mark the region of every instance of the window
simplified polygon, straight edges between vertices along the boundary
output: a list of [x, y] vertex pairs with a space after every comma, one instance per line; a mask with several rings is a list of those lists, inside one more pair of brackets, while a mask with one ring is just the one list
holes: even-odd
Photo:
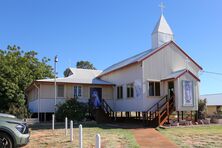
[[134, 86], [132, 82], [131, 84], [127, 84], [127, 98], [133, 98], [134, 96]]
[[160, 82], [149, 82], [149, 96], [160, 96]]
[[80, 86], [74, 86], [74, 97], [81, 97], [82, 95], [82, 87]]
[[64, 85], [57, 85], [57, 97], [64, 97]]
[[117, 99], [122, 99], [123, 97], [123, 87], [121, 86], [117, 86]]

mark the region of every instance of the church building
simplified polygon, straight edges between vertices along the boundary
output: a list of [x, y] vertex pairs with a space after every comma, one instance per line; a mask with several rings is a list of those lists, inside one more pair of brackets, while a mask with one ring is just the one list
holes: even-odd
[[199, 88], [200, 80], [198, 74], [203, 68], [189, 56], [175, 41], [173, 32], [162, 13], [152, 33], [152, 48], [143, 52], [114, 64], [102, 71], [98, 70], [79, 69], [75, 68], [69, 68], [69, 74], [65, 77], [56, 79], [57, 90], [56, 103], [55, 98], [54, 79], [49, 79], [37, 80], [31, 84], [27, 91], [29, 109], [33, 113], [53, 113], [55, 103], [57, 104], [62, 103], [77, 96], [79, 101], [87, 103], [95, 91], [97, 93], [106, 113], [113, 114], [113, 116], [118, 116], [117, 113], [122, 112], [127, 113], [132, 112], [136, 112], [137, 116], [151, 120], [158, 118], [158, 125], [163, 124], [167, 119], [172, 111], [198, 111]]

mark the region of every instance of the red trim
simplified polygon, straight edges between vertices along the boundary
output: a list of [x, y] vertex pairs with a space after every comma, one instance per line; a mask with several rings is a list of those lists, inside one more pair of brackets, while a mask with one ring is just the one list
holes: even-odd
[[120, 69], [121, 69], [132, 66], [133, 65], [140, 63], [138, 62], [135, 62], [131, 63], [122, 67], [116, 69], [111, 71], [104, 74], [99, 75], [98, 78], [102, 77], [103, 76], [114, 72], [119, 70]]
[[201, 70], [203, 70], [203, 68], [199, 65], [186, 53], [184, 53], [186, 52], [182, 50], [174, 41], [171, 41], [167, 43], [166, 44], [161, 46], [162, 47], [158, 47], [160, 48], [156, 50], [152, 53], [142, 59], [138, 62], [134, 62], [124, 66], [111, 71], [104, 74], [98, 76], [98, 77], [102, 77], [103, 76], [111, 73], [118, 70], [132, 65], [140, 62], [143, 61], [148, 58], [155, 54], [166, 47], [167, 46], [172, 43], [173, 44], [188, 58]]
[[178, 76], [174, 78], [170, 78], [161, 80], [162, 81], [167, 81], [177, 79], [184, 75], [186, 73], [188, 73], [198, 81], [199, 81], [201, 80], [190, 71], [188, 70], [186, 70]]
[[151, 54], [145, 57], [141, 60], [139, 61], [142, 61], [150, 57], [156, 53], [163, 49], [167, 46], [172, 43], [173, 44], [188, 58], [201, 70], [203, 70], [203, 68], [199, 65], [186, 53], [184, 53], [186, 52], [182, 50], [174, 41], [171, 41], [166, 44], [162, 46]]
[[184, 56], [187, 56], [197, 67], [201, 70], [203, 70], [203, 68], [198, 64], [186, 53], [184, 52], [186, 51], [183, 51], [173, 40], [172, 43], [184, 54], [186, 55]]
[[197, 80], [200, 81], [200, 79], [191, 72], [192, 71], [187, 70], [185, 71], [175, 78], [176, 79], [180, 78], [182, 76], [186, 73], [188, 73], [192, 76]]
[[160, 48], [156, 50], [152, 53], [140, 60], [141, 61], [143, 61], [150, 57], [158, 52], [163, 49], [171, 43], [173, 41], [171, 41], [169, 42], [164, 45], [160, 47], [158, 47]]

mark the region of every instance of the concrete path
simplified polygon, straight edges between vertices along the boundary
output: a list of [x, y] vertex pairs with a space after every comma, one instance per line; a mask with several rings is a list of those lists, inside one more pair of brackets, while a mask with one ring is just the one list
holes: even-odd
[[137, 142], [140, 146], [142, 148], [163, 148], [161, 147], [168, 148], [178, 148], [177, 146], [153, 128], [139, 128], [137, 129], [133, 129], [131, 130], [133, 133]]

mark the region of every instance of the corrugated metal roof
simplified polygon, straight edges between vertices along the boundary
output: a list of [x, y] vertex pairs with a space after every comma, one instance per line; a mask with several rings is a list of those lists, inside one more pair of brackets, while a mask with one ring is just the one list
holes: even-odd
[[206, 97], [207, 101], [207, 105], [209, 106], [213, 106], [222, 105], [222, 93], [218, 93], [220, 94], [212, 94], [202, 95], [201, 94], [200, 99], [205, 99]]
[[173, 79], [178, 77], [186, 71], [186, 69], [181, 69], [183, 70], [179, 70], [171, 73], [171, 74], [161, 80]]
[[[99, 70], [95, 70], [83, 69], [74, 68], [70, 68], [70, 70], [71, 70], [73, 74], [67, 77], [62, 78], [58, 78], [57, 77], [56, 82], [66, 83], [70, 83], [87, 84], [95, 84], [108, 85], [112, 85], [112, 83], [102, 80], [98, 78], [95, 78], [103, 71]], [[41, 80], [37, 80], [37, 82], [54, 82], [54, 79], [43, 79]]]
[[121, 61], [117, 63], [112, 65], [113, 66], [110, 66], [103, 71], [99, 76], [99, 77], [110, 72], [126, 66], [130, 64], [132, 64], [140, 61], [146, 57], [150, 55], [167, 44], [171, 42], [170, 40], [169, 42], [165, 43], [159, 47], [154, 49], [150, 49], [136, 55]]

